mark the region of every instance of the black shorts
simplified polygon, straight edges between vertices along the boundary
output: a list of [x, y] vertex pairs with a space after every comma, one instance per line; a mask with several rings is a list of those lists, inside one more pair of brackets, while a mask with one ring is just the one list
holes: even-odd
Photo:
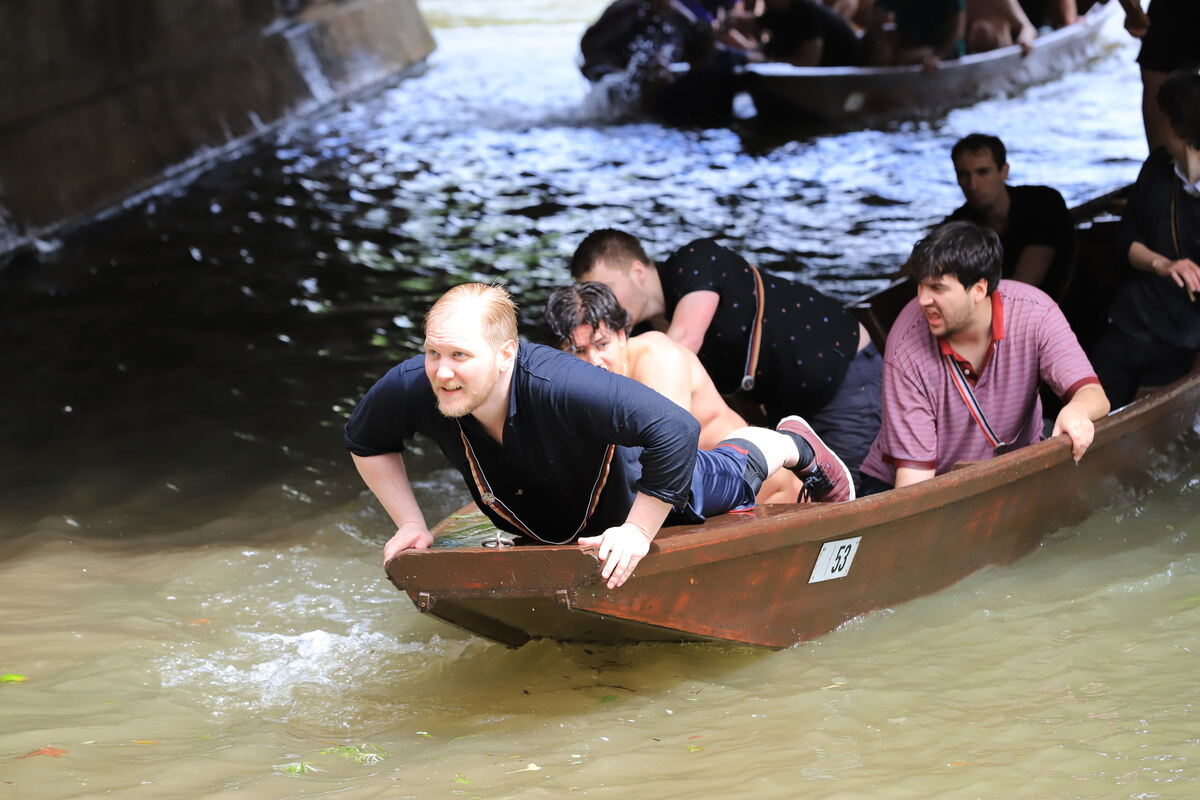
[[1150, 27], [1142, 41], [1142, 46], [1137, 62], [1143, 69], [1156, 72], [1168, 73], [1176, 70], [1200, 68], [1200, 0], [1153, 0], [1149, 8]]
[[762, 454], [752, 443], [737, 438], [721, 441], [713, 450], [698, 450], [691, 487], [691, 497], [687, 505], [673, 511], [669, 523], [702, 522], [708, 517], [732, 511], [750, 510], [755, 506], [755, 496], [766, 476], [767, 465]]

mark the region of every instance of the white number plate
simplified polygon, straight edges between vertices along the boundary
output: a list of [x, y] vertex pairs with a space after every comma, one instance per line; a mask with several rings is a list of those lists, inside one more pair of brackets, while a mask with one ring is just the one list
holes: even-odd
[[824, 543], [821, 549], [810, 577], [809, 584], [843, 577], [848, 574], [862, 536], [849, 539]]

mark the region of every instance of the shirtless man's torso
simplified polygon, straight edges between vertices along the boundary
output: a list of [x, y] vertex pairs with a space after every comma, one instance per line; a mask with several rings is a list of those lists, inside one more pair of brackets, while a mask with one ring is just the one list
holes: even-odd
[[[711, 449], [727, 437], [730, 432], [746, 426], [747, 422], [726, 403], [696, 355], [661, 332], [653, 331], [630, 337], [622, 331], [614, 332], [602, 321], [597, 328], [583, 324], [574, 330], [574, 354], [588, 362], [633, 379], [653, 389], [690, 412], [701, 425], [699, 444], [700, 449]], [[768, 478], [756, 496], [759, 503], [796, 502], [801, 486], [799, 479], [791, 472], [781, 470]]]

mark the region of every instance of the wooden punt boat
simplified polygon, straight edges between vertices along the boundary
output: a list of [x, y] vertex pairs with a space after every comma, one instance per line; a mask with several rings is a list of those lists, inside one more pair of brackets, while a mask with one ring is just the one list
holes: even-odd
[[1118, 12], [1118, 2], [1113, 1], [1093, 7], [1075, 24], [1038, 36], [1031, 52], [1023, 57], [1017, 45], [944, 62], [937, 72], [925, 75], [920, 66], [871, 67], [799, 67], [781, 63], [750, 64], [743, 68], [738, 86], [750, 93], [759, 115], [774, 122], [829, 125], [846, 124], [875, 124], [900, 119], [932, 116], [950, 109], [1052, 80], [1100, 53], [1104, 45], [1101, 30], [1106, 20]]
[[[1097, 424], [1094, 444], [1078, 466], [1063, 436], [994, 459], [965, 466], [918, 485], [837, 505], [767, 505], [749, 513], [726, 514], [699, 525], [663, 529], [633, 576], [622, 588], [609, 591], [600, 580], [595, 551], [572, 546], [489, 547], [479, 539], [402, 554], [387, 565], [388, 576], [421, 611], [512, 647], [536, 638], [579, 642], [724, 641], [779, 649], [823, 634], [858, 616], [939, 591], [985, 566], [1009, 564], [1032, 551], [1052, 532], [1080, 522], [1099, 510], [1128, 503], [1177, 474], [1200, 455], [1200, 370], [1119, 410]], [[1103, 252], [1115, 222], [1100, 220], [1081, 230], [1081, 253]], [[444, 534], [482, 520], [466, 517], [445, 520], [434, 533]], [[887, 303], [867, 304], [882, 329], [890, 320]], [[1089, 265], [1104, 273], [1105, 260]], [[895, 296], [892, 286], [880, 296]]]

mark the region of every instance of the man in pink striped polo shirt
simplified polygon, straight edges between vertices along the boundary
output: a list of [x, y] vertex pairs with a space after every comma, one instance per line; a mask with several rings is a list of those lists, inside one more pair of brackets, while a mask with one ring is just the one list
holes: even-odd
[[874, 490], [910, 485], [950, 470], [956, 463], [982, 460], [1041, 440], [1043, 428], [1038, 379], [1046, 382], [1065, 404], [1056, 418], [1052, 435], [1067, 434], [1077, 463], [1094, 439], [1094, 421], [1106, 415], [1110, 405], [1093, 369], [1058, 306], [1041, 289], [1001, 278], [1002, 250], [997, 234], [968, 222], [953, 222], [939, 227], [915, 245], [907, 270], [918, 285], [918, 296], [904, 308], [889, 333], [884, 361], [882, 427], [861, 469]]

